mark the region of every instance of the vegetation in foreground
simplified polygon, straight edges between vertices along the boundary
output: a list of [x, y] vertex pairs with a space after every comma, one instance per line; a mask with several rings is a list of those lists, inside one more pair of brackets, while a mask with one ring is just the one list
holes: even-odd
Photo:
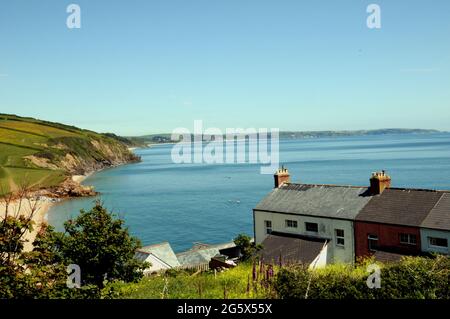
[[[260, 277], [254, 279], [253, 275], [253, 266], [251, 262], [245, 262], [236, 267], [225, 271], [219, 272], [210, 271], [202, 273], [197, 273], [190, 271], [183, 270], [175, 271], [169, 271], [162, 275], [158, 275], [150, 277], [145, 277], [137, 283], [128, 284], [121, 282], [112, 283], [109, 287], [111, 292], [110, 296], [114, 298], [133, 299], [257, 299], [274, 297], [272, 287], [269, 282], [273, 279], [268, 277], [261, 271], [257, 270], [256, 275]], [[268, 270], [266, 265], [264, 271]]]
[[[131, 284], [115, 283], [110, 286], [113, 292], [110, 296], [116, 298], [147, 299], [167, 298], [172, 299], [188, 298], [239, 299], [255, 298], [306, 299], [450, 299], [450, 258], [446, 256], [437, 256], [436, 258], [416, 257], [406, 257], [402, 261], [388, 264], [378, 264], [381, 268], [381, 289], [370, 289], [367, 284], [367, 280], [370, 274], [366, 267], [374, 261], [369, 259], [362, 261], [356, 266], [338, 264], [315, 270], [309, 270], [306, 265], [274, 266], [248, 262], [242, 264], [237, 267], [215, 275], [213, 271], [200, 274], [192, 274], [184, 271], [170, 272], [165, 275], [143, 278], [140, 282]], [[269, 269], [273, 269], [274, 274], [272, 276]]]
[[370, 259], [360, 261], [356, 266], [344, 265], [331, 265], [325, 268], [312, 271], [303, 266], [283, 267], [277, 275], [274, 285], [278, 298], [287, 299], [302, 299], [306, 298], [313, 299], [450, 299], [450, 256], [436, 256], [435, 258], [421, 257], [404, 257], [401, 261], [384, 264], [377, 263], [380, 267], [380, 288], [370, 289], [367, 284], [367, 280], [370, 274], [367, 270], [369, 265], [375, 262]]
[[[41, 228], [33, 244], [34, 248], [30, 253], [23, 250], [26, 240], [24, 234], [34, 227], [32, 216], [38, 208], [32, 209], [29, 217], [12, 211], [7, 207], [0, 219], [0, 299], [53, 298], [101, 298], [109, 292], [103, 288], [107, 283], [119, 280], [126, 282], [132, 282], [137, 281], [143, 277], [143, 270], [149, 265], [138, 261], [134, 258], [135, 250], [141, 246], [139, 240], [130, 236], [127, 229], [123, 227], [123, 221], [115, 218], [98, 202], [90, 211], [82, 211], [80, 216], [65, 223], [65, 233], [56, 232], [49, 226]], [[78, 265], [81, 272], [77, 282], [77, 274], [69, 280], [67, 269], [68, 265]], [[80, 288], [69, 288], [68, 281], [72, 283]]]

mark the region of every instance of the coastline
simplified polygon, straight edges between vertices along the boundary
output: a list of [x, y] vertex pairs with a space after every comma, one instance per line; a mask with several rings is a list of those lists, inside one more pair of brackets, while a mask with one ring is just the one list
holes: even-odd
[[[47, 218], [47, 214], [49, 210], [53, 205], [55, 203], [54, 199], [47, 197], [40, 197], [36, 198], [33, 198], [29, 204], [25, 199], [21, 201], [17, 199], [11, 202], [8, 206], [8, 210], [9, 214], [18, 216], [20, 215], [28, 217], [31, 213], [31, 209], [30, 206], [35, 206], [36, 209], [31, 220], [33, 221], [33, 229], [31, 232], [27, 231], [24, 235], [25, 242], [24, 245], [24, 251], [28, 252], [32, 250], [33, 246], [33, 242], [38, 232], [42, 225], [46, 223]], [[0, 218], [4, 217], [6, 205], [4, 201], [0, 201], [0, 210], [1, 214]]]
[[72, 181], [76, 182], [74, 183], [82, 184], [85, 180], [96, 172], [95, 170], [95, 172], [91, 172], [84, 175], [72, 175]]
[[[24, 251], [31, 251], [33, 247], [32, 244], [35, 238], [40, 227], [43, 223], [47, 223], [49, 210], [53, 207], [55, 203], [64, 201], [79, 197], [80, 196], [71, 196], [67, 197], [52, 198], [44, 196], [40, 196], [42, 203], [39, 204], [39, 211], [35, 213], [33, 217], [34, 225], [33, 232], [25, 234], [25, 238], [29, 241], [25, 244]], [[83, 175], [71, 175], [69, 179], [75, 186], [83, 189], [87, 189], [93, 191], [93, 186], [85, 186], [81, 184], [89, 177], [96, 173], [108, 168], [113, 168], [131, 163], [123, 163], [118, 165], [114, 165], [110, 167], [105, 167], [97, 170], [91, 171]], [[81, 197], [90, 197], [95, 196], [92, 192], [89, 195]], [[130, 152], [138, 148], [128, 148]], [[3, 209], [0, 203], [0, 211], [4, 210]]]
[[[33, 242], [39, 230], [43, 224], [47, 224], [49, 210], [57, 203], [79, 197], [79, 196], [50, 197], [46, 196], [39, 196], [39, 191], [33, 194], [33, 198], [38, 198], [39, 203], [37, 204], [38, 210], [34, 214], [32, 220], [34, 222], [33, 227], [33, 232], [25, 232], [24, 239], [27, 241], [24, 245], [24, 251], [31, 251], [33, 248]], [[98, 170], [92, 171], [83, 175], [73, 175], [68, 178], [75, 186], [84, 189], [94, 190], [92, 186], [83, 186], [82, 183], [89, 177], [96, 173], [101, 171], [106, 168], [103, 168]], [[10, 205], [14, 205], [14, 210], [15, 212], [20, 201], [16, 200]], [[4, 203], [0, 203], [0, 212], [4, 212]], [[27, 215], [28, 212], [22, 208], [21, 215]], [[108, 168], [113, 168], [130, 163], [124, 163], [119, 165], [115, 165]], [[94, 195], [84, 195], [81, 197], [90, 197]]]
[[[63, 198], [44, 196], [40, 195], [41, 190], [30, 193], [31, 197], [30, 203], [25, 199], [22, 200], [16, 199], [9, 203], [8, 208], [8, 213], [11, 215], [19, 216], [21, 215], [27, 217], [31, 214], [31, 207], [37, 207], [31, 219], [33, 222], [33, 230], [25, 232], [23, 239], [25, 240], [24, 247], [24, 251], [27, 252], [32, 251], [33, 247], [33, 243], [41, 226], [47, 224], [49, 210], [53, 207], [55, 203], [59, 202], [66, 199], [70, 199], [72, 197], [63, 197]], [[91, 172], [85, 175], [71, 175], [70, 180], [77, 185], [81, 186], [81, 182], [96, 172]], [[6, 203], [0, 199], [0, 219], [5, 215]]]
[[177, 142], [165, 142], [163, 143], [155, 143], [147, 144], [147, 146], [148, 148], [161, 145], [173, 145], [179, 143]]
[[[17, 217], [22, 216], [28, 219], [32, 213], [32, 231], [25, 232], [21, 238], [25, 240], [24, 247], [24, 251], [31, 251], [33, 248], [33, 241], [43, 225], [47, 224], [49, 210], [57, 203], [66, 200], [83, 197], [93, 197], [98, 195], [93, 186], [83, 185], [83, 182], [90, 176], [104, 169], [138, 162], [142, 159], [132, 152], [138, 148], [129, 148], [126, 152], [126, 145], [119, 143], [124, 149], [118, 148], [118, 154], [110, 154], [115, 150], [106, 144], [93, 145], [97, 147], [105, 146], [104, 159], [88, 158], [84, 161], [82, 156], [68, 158], [62, 161], [60, 166], [49, 166], [48, 163], [38, 163], [43, 167], [63, 170], [65, 173], [60, 183], [48, 186], [42, 187], [39, 181], [35, 183], [30, 183], [25, 196], [19, 197], [18, 187], [11, 181], [9, 187], [11, 190], [12, 194], [0, 196], [0, 220], [4, 218], [6, 214], [6, 207], [8, 207], [8, 216], [12, 216]], [[73, 175], [81, 173], [85, 175]]]
[[47, 224], [47, 214], [50, 209], [55, 203], [49, 198], [39, 199], [38, 208], [34, 215], [32, 219], [34, 223], [32, 232], [26, 232], [24, 236], [26, 242], [24, 245], [24, 251], [29, 251], [33, 250], [33, 243], [36, 237], [38, 232], [41, 228], [41, 226]]

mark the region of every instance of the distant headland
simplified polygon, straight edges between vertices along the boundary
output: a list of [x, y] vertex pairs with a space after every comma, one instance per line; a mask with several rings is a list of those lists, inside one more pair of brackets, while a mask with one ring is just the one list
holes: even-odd
[[[280, 139], [302, 139], [311, 138], [334, 137], [361, 136], [379, 135], [400, 134], [421, 134], [446, 133], [446, 132], [433, 129], [416, 129], [394, 128], [382, 128], [384, 129], [362, 130], [335, 130], [313, 131], [280, 131], [279, 135]], [[143, 147], [147, 145], [155, 144], [174, 143], [179, 141], [177, 140], [173, 140], [171, 134], [167, 133], [162, 134], [154, 134], [139, 136], [130, 136], [123, 139], [133, 142], [133, 146], [139, 147]], [[223, 139], [227, 139], [225, 135]]]

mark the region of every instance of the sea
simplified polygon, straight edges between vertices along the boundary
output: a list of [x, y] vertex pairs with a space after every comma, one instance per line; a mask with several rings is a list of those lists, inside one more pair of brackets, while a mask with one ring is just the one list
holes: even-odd
[[[99, 198], [115, 216], [124, 220], [131, 234], [139, 238], [144, 246], [167, 241], [176, 252], [187, 250], [197, 243], [211, 244], [232, 241], [238, 234], [243, 233], [253, 236], [252, 208], [274, 187], [274, 176], [260, 174], [260, 164], [176, 164], [172, 162], [171, 152], [173, 145], [158, 145], [133, 151], [142, 157], [142, 162], [103, 170], [87, 178], [82, 184], [93, 185], [100, 194], [98, 198], [86, 198], [66, 200], [54, 205], [47, 214], [47, 221], [59, 231], [63, 231], [64, 222], [77, 216], [82, 208], [88, 211]], [[450, 189], [450, 133], [430, 133], [426, 134], [408, 134], [292, 139], [280, 140], [280, 165], [284, 165], [291, 173], [291, 182], [368, 186], [371, 172], [384, 170], [392, 177], [392, 187], [439, 189]]]

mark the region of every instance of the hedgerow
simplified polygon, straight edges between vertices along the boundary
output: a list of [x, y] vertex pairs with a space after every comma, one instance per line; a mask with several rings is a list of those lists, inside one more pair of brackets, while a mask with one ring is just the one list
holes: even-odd
[[275, 278], [274, 287], [278, 298], [289, 299], [302, 299], [306, 298], [315, 299], [450, 299], [450, 256], [436, 256], [432, 258], [424, 257], [405, 257], [398, 262], [384, 264], [378, 263], [380, 270], [380, 288], [370, 288], [366, 281], [371, 273], [367, 271], [367, 266], [373, 263], [373, 260], [364, 260], [355, 266], [345, 265], [331, 265], [323, 269], [313, 270], [301, 265], [282, 267]]

